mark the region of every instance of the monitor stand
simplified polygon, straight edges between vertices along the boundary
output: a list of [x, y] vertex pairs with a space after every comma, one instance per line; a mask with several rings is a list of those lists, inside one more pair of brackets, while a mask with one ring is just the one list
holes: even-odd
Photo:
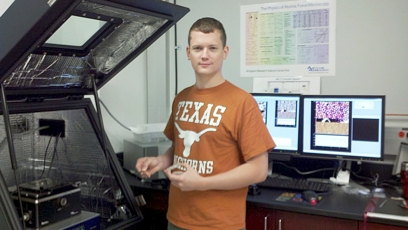
[[350, 180], [351, 165], [351, 161], [347, 161], [343, 160], [339, 160], [339, 164], [342, 165], [343, 165], [343, 162], [345, 161], [346, 165], [346, 169], [340, 168], [335, 179], [334, 177], [330, 178], [331, 181], [339, 185], [345, 185], [349, 184]]
[[290, 162], [292, 158], [293, 157], [289, 154], [279, 153], [270, 152], [268, 155], [268, 161], [269, 159], [268, 168], [268, 176], [271, 177], [277, 176], [281, 177], [285, 177], [279, 174], [274, 174], [273, 169], [273, 164], [274, 160], [286, 162]]
[[282, 175], [278, 173], [274, 173], [273, 170], [273, 160], [269, 162], [268, 165], [268, 171], [267, 176], [270, 177], [274, 177], [287, 178], [289, 179], [290, 177]]
[[272, 176], [273, 174], [273, 161], [270, 161], [268, 164], [268, 176]]

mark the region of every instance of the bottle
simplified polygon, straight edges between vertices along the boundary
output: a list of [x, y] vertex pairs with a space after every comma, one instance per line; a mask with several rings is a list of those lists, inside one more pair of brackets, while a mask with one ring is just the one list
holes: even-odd
[[403, 188], [402, 186], [403, 193], [402, 191], [402, 197], [406, 199], [407, 201], [408, 197], [408, 161], [406, 161], [401, 163], [401, 169], [400, 176]]

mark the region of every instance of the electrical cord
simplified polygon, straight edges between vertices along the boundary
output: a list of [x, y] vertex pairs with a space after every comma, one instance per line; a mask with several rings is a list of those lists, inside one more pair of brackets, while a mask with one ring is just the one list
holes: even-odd
[[45, 153], [44, 154], [43, 169], [41, 174], [39, 178], [40, 179], [42, 178], [45, 172], [46, 164], [47, 155], [48, 149], [50, 145], [52, 138], [52, 136], [51, 136], [46, 147]]
[[378, 173], [377, 173], [371, 177], [366, 177], [358, 175], [357, 172], [355, 172], [351, 171], [351, 172], [355, 178], [362, 180], [355, 183], [357, 183], [363, 185], [379, 187], [384, 188], [389, 188], [393, 190], [396, 190], [399, 186], [400, 188], [401, 183], [398, 177], [394, 177], [390, 179], [382, 180], [380, 180], [380, 177]]
[[285, 167], [295, 171], [299, 174], [302, 175], [307, 175], [317, 173], [317, 172], [328, 171], [336, 170], [337, 168], [338, 167], [334, 168], [323, 168], [315, 170], [303, 172], [299, 170], [295, 167], [291, 166], [288, 166], [287, 164], [280, 162], [272, 162], [275, 164], [279, 164], [284, 166]]
[[55, 159], [57, 160], [56, 162], [58, 166], [57, 167], [61, 175], [61, 178], [64, 178], [64, 175], [60, 166], [59, 158], [58, 154], [58, 150], [57, 149], [59, 140], [61, 137], [62, 133], [59, 133], [55, 140], [54, 146], [54, 150], [52, 156], [52, 157], [49, 168], [47, 177], [49, 177], [51, 172], [51, 170], [55, 161]]
[[[376, 179], [374, 178], [361, 176], [359, 175], [355, 172], [350, 170], [350, 171], [353, 175], [354, 176], [359, 179], [365, 180], [367, 182], [371, 182], [371, 183]], [[377, 179], [378, 181], [378, 178]]]
[[127, 130], [131, 131], [131, 129], [123, 124], [112, 114], [104, 103], [101, 99], [99, 99], [100, 103], [105, 109], [110, 116], [120, 125]]

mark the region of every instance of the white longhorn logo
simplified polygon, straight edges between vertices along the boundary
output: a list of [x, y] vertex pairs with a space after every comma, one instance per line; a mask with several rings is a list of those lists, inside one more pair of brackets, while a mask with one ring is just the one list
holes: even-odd
[[200, 140], [200, 136], [207, 132], [212, 131], [216, 131], [216, 129], [214, 128], [209, 128], [205, 129], [198, 133], [188, 130], [182, 130], [176, 122], [175, 121], [175, 125], [176, 127], [179, 132], [179, 138], [184, 139], [184, 144], [185, 150], [184, 148], [183, 155], [184, 157], [188, 157], [190, 155], [190, 151], [191, 147], [195, 142], [199, 142]]

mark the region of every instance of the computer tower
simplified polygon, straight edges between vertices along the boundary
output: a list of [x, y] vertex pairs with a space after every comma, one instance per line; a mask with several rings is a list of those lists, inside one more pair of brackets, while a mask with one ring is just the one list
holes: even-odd
[[[0, 122], [0, 171], [2, 175], [0, 190], [0, 222], [3, 229], [33, 229], [53, 228], [65, 220], [79, 216], [86, 212], [96, 213], [100, 219], [99, 229], [133, 229], [144, 218], [126, 179], [121, 165], [105, 133], [98, 95], [98, 90], [169, 29], [190, 10], [164, 1], [152, 0], [148, 1], [140, 0], [59, 0], [55, 1], [43, 0], [15, 0], [0, 18], [0, 86], [1, 113]], [[43, 206], [51, 207], [47, 211], [54, 210], [46, 220], [39, 218]], [[31, 205], [31, 200], [40, 200], [41, 205]], [[85, 95], [93, 96], [94, 102]]]

